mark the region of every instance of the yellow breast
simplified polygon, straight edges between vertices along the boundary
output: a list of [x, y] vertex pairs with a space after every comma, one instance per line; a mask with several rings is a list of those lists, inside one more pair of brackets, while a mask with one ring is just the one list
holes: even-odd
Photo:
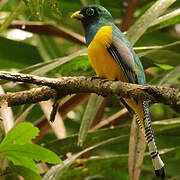
[[[124, 73], [119, 64], [117, 64], [108, 51], [106, 48], [110, 46], [112, 38], [112, 27], [110, 26], [103, 26], [96, 34], [94, 38], [88, 47], [88, 54], [91, 64], [95, 71], [97, 76], [102, 78], [106, 78], [110, 80], [120, 80], [126, 82], [127, 82], [127, 79]], [[143, 125], [143, 116], [144, 118], [142, 102], [138, 102], [138, 105], [131, 97], [130, 99], [124, 98], [126, 102], [134, 111], [138, 116], [140, 120], [142, 127]]]
[[97, 76], [102, 78], [106, 78], [110, 80], [114, 80], [117, 79], [122, 81], [126, 81], [126, 78], [123, 72], [120, 67], [120, 65], [118, 65], [109, 53], [107, 49], [107, 47], [109, 47], [111, 43], [112, 37], [112, 27], [110, 26], [103, 26], [96, 34], [95, 36], [88, 47], [88, 54], [91, 64], [95, 71]]

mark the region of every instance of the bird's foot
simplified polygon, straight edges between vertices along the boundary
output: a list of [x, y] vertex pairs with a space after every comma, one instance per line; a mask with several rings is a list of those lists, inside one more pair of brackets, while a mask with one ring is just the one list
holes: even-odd
[[164, 167], [160, 168], [162, 169], [156, 170], [155, 171], [156, 177], [160, 177], [162, 179], [160, 180], [165, 180], [165, 176]]
[[97, 76], [93, 76], [89, 78], [91, 78], [91, 80], [101, 79]]
[[108, 80], [108, 79], [96, 76], [92, 76], [91, 79], [92, 80], [96, 80], [97, 79], [98, 80], [102, 80], [100, 81], [104, 83], [110, 80]]

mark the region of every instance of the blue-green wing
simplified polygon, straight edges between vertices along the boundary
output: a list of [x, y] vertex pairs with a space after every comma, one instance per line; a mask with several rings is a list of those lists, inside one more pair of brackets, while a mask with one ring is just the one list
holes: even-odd
[[130, 83], [144, 84], [146, 80], [145, 79], [144, 70], [142, 65], [138, 57], [134, 51], [130, 43], [121, 31], [115, 26], [113, 28], [112, 41], [109, 47], [107, 48], [109, 52], [115, 61], [115, 62], [119, 64], [125, 75]]
[[121, 39], [115, 36], [112, 37], [112, 41], [110, 45], [110, 46], [107, 47], [108, 52], [109, 52], [115, 61], [120, 67], [127, 79], [129, 83], [138, 83], [136, 73], [136, 66], [134, 61], [133, 56], [130, 50], [129, 49]]

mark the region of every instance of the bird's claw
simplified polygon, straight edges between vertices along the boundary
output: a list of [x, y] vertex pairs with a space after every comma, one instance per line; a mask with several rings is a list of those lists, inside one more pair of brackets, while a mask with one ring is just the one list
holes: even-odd
[[89, 78], [91, 78], [91, 80], [101, 79], [97, 76], [93, 76]]
[[91, 79], [92, 80], [97, 80], [95, 79], [100, 80], [102, 81], [100, 82], [104, 82], [102, 83], [109, 81], [108, 79], [96, 76], [92, 76]]

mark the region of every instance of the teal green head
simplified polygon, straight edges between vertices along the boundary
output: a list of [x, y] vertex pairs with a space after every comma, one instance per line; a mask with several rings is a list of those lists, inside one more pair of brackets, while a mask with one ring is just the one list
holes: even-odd
[[84, 29], [85, 31], [85, 33], [87, 45], [89, 45], [89, 44], [98, 30], [103, 26], [105, 25], [109, 25], [113, 23], [113, 19], [109, 11], [103, 7], [98, 5], [90, 5], [88, 6], [83, 8], [79, 11], [76, 12], [72, 14], [71, 18], [73, 18], [77, 19], [81, 21]]

